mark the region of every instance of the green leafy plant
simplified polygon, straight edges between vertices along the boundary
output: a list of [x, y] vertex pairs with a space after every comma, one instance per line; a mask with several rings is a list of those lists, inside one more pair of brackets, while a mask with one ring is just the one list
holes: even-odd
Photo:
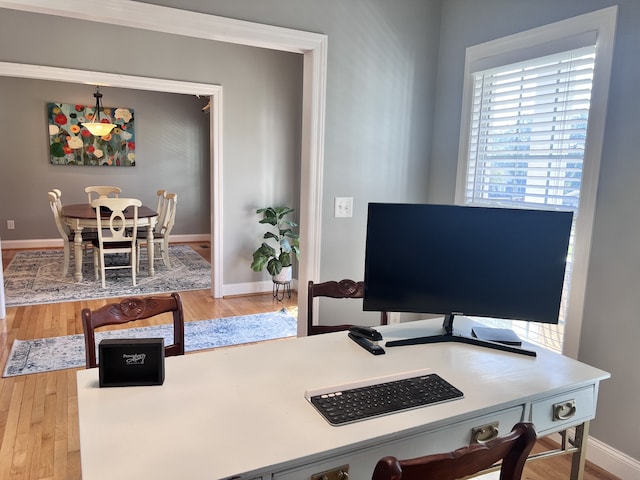
[[269, 207], [258, 209], [255, 213], [262, 214], [262, 218], [258, 222], [276, 227], [263, 235], [264, 240], [272, 240], [276, 242], [276, 248], [264, 241], [259, 248], [253, 254], [253, 260], [251, 264], [251, 269], [257, 272], [262, 271], [265, 267], [272, 276], [280, 273], [283, 267], [291, 266], [293, 256], [299, 260], [299, 236], [293, 229], [298, 226], [296, 223], [286, 218], [295, 210], [288, 207]]

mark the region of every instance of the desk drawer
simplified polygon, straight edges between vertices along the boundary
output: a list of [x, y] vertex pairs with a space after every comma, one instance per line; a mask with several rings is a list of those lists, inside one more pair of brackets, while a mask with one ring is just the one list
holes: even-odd
[[272, 480], [310, 480], [313, 475], [348, 465], [349, 480], [370, 480], [376, 463], [381, 458], [386, 455], [393, 455], [399, 458], [410, 458], [435, 453], [447, 452], [468, 445], [471, 441], [474, 429], [480, 428], [497, 423], [500, 435], [510, 432], [513, 426], [522, 420], [525, 406], [521, 405], [476, 418], [407, 437], [403, 437], [370, 447], [335, 455], [330, 458], [292, 468], [285, 471], [277, 472], [272, 476]]
[[591, 419], [595, 416], [595, 387], [592, 385], [570, 392], [532, 403], [530, 420], [535, 426], [538, 436], [543, 436], [555, 432], [563, 430], [571, 426], [579, 424]]

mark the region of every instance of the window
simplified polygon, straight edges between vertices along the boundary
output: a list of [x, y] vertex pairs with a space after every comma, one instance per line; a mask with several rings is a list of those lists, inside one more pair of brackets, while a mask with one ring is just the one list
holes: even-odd
[[[564, 332], [571, 321], [579, 334], [586, 269], [594, 207], [604, 114], [592, 106], [606, 104], [611, 57], [612, 29], [611, 14], [615, 20], [615, 7], [467, 49], [466, 74], [456, 200], [458, 204], [569, 210], [575, 213], [559, 325], [551, 325], [513, 321], [510, 326], [523, 338], [560, 352], [569, 337]], [[571, 345], [564, 353], [577, 355], [577, 335]], [[503, 326], [504, 320], [482, 320], [487, 323]]]
[[465, 203], [534, 208], [541, 207], [577, 211], [580, 190], [595, 57], [595, 45], [496, 69], [474, 73], [473, 108], [465, 193]]

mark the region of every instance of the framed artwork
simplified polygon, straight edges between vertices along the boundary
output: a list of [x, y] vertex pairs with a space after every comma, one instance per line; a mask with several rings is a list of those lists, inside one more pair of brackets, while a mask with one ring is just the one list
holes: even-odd
[[113, 108], [105, 107], [102, 111], [116, 126], [109, 134], [99, 137], [93, 135], [81, 124], [91, 120], [94, 114], [95, 106], [47, 102], [50, 163], [57, 165], [118, 166], [135, 166], [135, 146], [134, 111], [130, 108]]

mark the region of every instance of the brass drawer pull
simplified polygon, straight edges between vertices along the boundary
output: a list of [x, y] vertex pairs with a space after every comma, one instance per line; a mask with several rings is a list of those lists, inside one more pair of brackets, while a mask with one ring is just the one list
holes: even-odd
[[553, 421], [559, 421], [566, 420], [572, 418], [576, 413], [576, 407], [575, 400], [568, 400], [570, 401], [561, 402], [553, 405]]
[[349, 480], [349, 465], [347, 464], [339, 467], [315, 474], [311, 476], [311, 480]]
[[473, 427], [472, 431], [471, 440], [471, 444], [482, 444], [494, 439], [499, 436], [499, 422], [496, 421], [490, 424], [485, 425], [476, 427]]

